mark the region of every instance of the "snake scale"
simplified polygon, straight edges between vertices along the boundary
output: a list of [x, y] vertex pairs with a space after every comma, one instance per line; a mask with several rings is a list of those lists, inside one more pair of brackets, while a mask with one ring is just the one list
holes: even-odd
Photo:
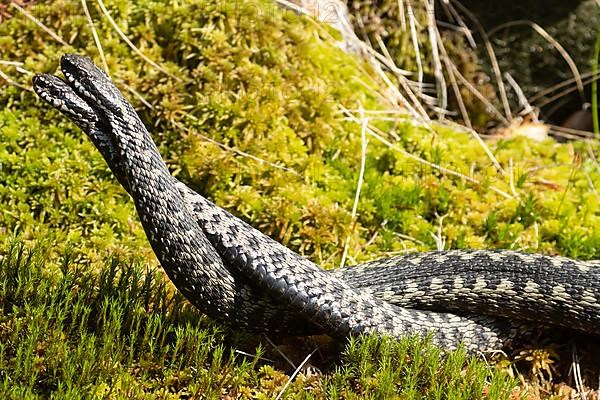
[[149, 133], [133, 108], [103, 71], [85, 57], [67, 54], [60, 59], [65, 80], [45, 73], [33, 77], [34, 90], [44, 100], [75, 122], [93, 142], [120, 183], [131, 196], [148, 239], [160, 263], [177, 288], [195, 306], [210, 317], [235, 327], [259, 332], [303, 335], [321, 333], [340, 338], [363, 333], [374, 332], [400, 337], [408, 335], [430, 336], [435, 344], [449, 349], [456, 348], [461, 342], [471, 352], [496, 350], [510, 345], [525, 332], [533, 331], [541, 326], [560, 326], [594, 335], [600, 333], [600, 261], [583, 261], [512, 251], [438, 251], [405, 255], [332, 271], [326, 271], [217, 206], [171, 175]]

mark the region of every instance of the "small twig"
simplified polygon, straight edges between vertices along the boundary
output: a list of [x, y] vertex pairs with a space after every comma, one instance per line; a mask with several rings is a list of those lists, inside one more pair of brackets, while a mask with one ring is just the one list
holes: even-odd
[[[366, 132], [369, 120], [364, 115], [361, 110], [360, 116], [361, 122], [361, 161], [359, 174], [351, 216], [351, 228], [346, 238], [342, 258], [340, 264], [340, 268], [343, 268], [345, 264], [348, 252], [351, 235], [354, 229], [358, 205], [364, 176], [366, 161], [367, 142], [366, 136]], [[362, 106], [359, 108], [362, 110]]]
[[92, 18], [88, 8], [86, 0], [81, 0], [82, 7], [89, 25], [97, 48], [106, 74], [110, 77], [110, 73], [104, 52]]
[[551, 44], [561, 55], [568, 65], [575, 79], [581, 100], [585, 103], [585, 97], [582, 79], [576, 64], [564, 47], [546, 31], [539, 25], [534, 22], [527, 20], [518, 20], [516, 21], [512, 21], [499, 25], [488, 32], [488, 36], [492, 36], [499, 30], [513, 26], [525, 25], [530, 27], [543, 38]]
[[65, 41], [57, 34], [53, 31], [32, 15], [26, 10], [20, 6], [15, 2], [11, 2], [10, 5], [15, 8], [22, 13], [33, 22], [47, 33], [54, 39], [60, 43], [64, 46], [69, 46], [69, 44]]
[[171, 73], [165, 69], [149, 58], [144, 54], [135, 46], [118, 26], [115, 20], [111, 16], [104, 4], [102, 0], [97, 0], [98, 3], [103, 13], [106, 17], [117, 33], [136, 54], [141, 58], [148, 63], [153, 67], [163, 73], [178, 81], [182, 82], [183, 80], [179, 77]]
[[276, 400], [282, 399], [281, 398], [291, 383], [299, 373], [310, 358], [314, 354], [318, 351], [318, 347], [317, 347], [309, 354], [308, 354], [302, 362], [290, 377], [276, 398]]

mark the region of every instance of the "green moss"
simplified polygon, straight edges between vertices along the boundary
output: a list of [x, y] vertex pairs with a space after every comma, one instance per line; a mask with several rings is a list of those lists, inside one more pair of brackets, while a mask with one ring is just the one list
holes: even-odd
[[19, 107], [9, 106], [0, 111], [0, 159], [3, 185], [0, 189], [0, 197], [3, 210], [0, 218], [1, 240], [4, 245], [13, 235], [32, 242], [47, 241], [57, 252], [72, 246], [78, 259], [97, 260], [106, 256], [108, 249], [118, 253], [141, 247], [146, 248], [145, 254], [150, 255], [143, 232], [135, 226], [133, 216], [134, 210], [126, 194], [111, 177], [97, 151], [91, 143], [81, 140], [81, 133], [70, 124], [59, 118], [53, 121], [45, 118], [43, 108], [31, 106], [30, 111]]
[[[221, 398], [245, 398], [268, 399], [276, 397], [284, 388], [289, 378], [269, 361], [278, 357], [274, 351], [266, 354], [260, 347], [245, 349], [256, 356], [237, 355], [234, 349], [247, 347], [241, 339], [211, 325], [180, 296], [171, 293], [155, 270], [149, 270], [114, 259], [102, 265], [98, 273], [64, 257], [60, 275], [49, 276], [41, 259], [43, 247], [33, 253], [14, 243], [0, 259], [0, 390], [4, 399], [68, 398], [148, 399]], [[342, 365], [317, 375], [300, 374], [286, 391], [286, 398], [310, 399], [402, 398], [436, 398], [473, 399], [489, 392], [492, 398], [508, 398], [516, 383], [500, 370], [492, 370], [460, 350], [443, 357], [441, 351], [413, 338], [398, 341], [365, 338], [351, 341], [342, 355]]]
[[[147, 1], [136, 8], [110, 2], [111, 11], [128, 36], [150, 57], [181, 79], [169, 78], [132, 54], [104, 19], [96, 18], [112, 77], [125, 88], [132, 88], [154, 108], [145, 107], [134, 93], [129, 94], [152, 131], [174, 173], [219, 204], [252, 221], [254, 225], [306, 255], [333, 265], [351, 228], [350, 215], [360, 160], [359, 126], [339, 117], [338, 104], [354, 109], [360, 101], [365, 107], [378, 108], [375, 95], [360, 83], [370, 81], [360, 63], [320, 36], [320, 31], [302, 19], [276, 12], [271, 4], [240, 9], [229, 3], [218, 5], [200, 0], [181, 3], [167, 10], [162, 2]], [[589, 188], [588, 175], [593, 183], [597, 181], [597, 165], [588, 161], [585, 171], [574, 164], [574, 155], [568, 146], [548, 142], [539, 144], [523, 139], [503, 140], [489, 146], [505, 169], [514, 163], [513, 184], [522, 200], [503, 198], [490, 190], [490, 185], [512, 195], [508, 177], [497, 172], [483, 150], [466, 135], [438, 125], [432, 132], [403, 123], [395, 124], [375, 120], [375, 124], [402, 137], [399, 144], [409, 152], [479, 180], [480, 186], [447, 176], [407, 158], [371, 139], [368, 149], [368, 167], [350, 254], [357, 258], [372, 258], [377, 251], [391, 251], [395, 245], [381, 235], [365, 255], [356, 252], [385, 220], [383, 231], [399, 232], [425, 244], [416, 246], [421, 251], [436, 245], [430, 234], [437, 231], [439, 218], [444, 216], [442, 231], [450, 247], [509, 247], [537, 223], [570, 220], [583, 211], [581, 224], [561, 223], [561, 231], [551, 240], [535, 239], [542, 250], [597, 258], [598, 248], [575, 249], [569, 240], [575, 229], [586, 237], [598, 236], [597, 211]], [[11, 211], [0, 221], [7, 233], [33, 239], [41, 236], [81, 250], [82, 255], [97, 254], [117, 248], [143, 247], [142, 254], [150, 254], [126, 196], [115, 184], [98, 155], [79, 131], [31, 95], [11, 86], [1, 97], [6, 106], [2, 123], [3, 173], [7, 173], [4, 198]], [[55, 72], [62, 48], [51, 43], [46, 33], [18, 17], [4, 23], [0, 29], [15, 38], [30, 37], [31, 47], [4, 45], [3, 59], [22, 60], [30, 70]], [[96, 53], [88, 26], [81, 23], [80, 9], [56, 2], [31, 11], [81, 52]], [[483, 225], [489, 213], [496, 213], [499, 223], [507, 224], [503, 240], [485, 236]], [[208, 137], [299, 174], [291, 173], [220, 148], [203, 139]], [[59, 16], [70, 23], [54, 26], [52, 18]], [[402, 247], [415, 248], [415, 243], [398, 241]], [[535, 215], [527, 214], [527, 207], [535, 207]]]

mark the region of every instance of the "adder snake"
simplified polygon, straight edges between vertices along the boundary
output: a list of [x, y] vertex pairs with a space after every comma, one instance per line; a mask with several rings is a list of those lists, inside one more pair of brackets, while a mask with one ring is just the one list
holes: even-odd
[[469, 351], [486, 351], [506, 346], [528, 328], [539, 324], [560, 326], [592, 334], [600, 332], [600, 261], [589, 262], [511, 251], [449, 251], [420, 253], [379, 260], [358, 266], [326, 271], [207, 200], [170, 174], [147, 130], [132, 107], [106, 75], [87, 58], [75, 55], [64, 55], [60, 61], [65, 80], [44, 73], [33, 78], [34, 89], [40, 97], [74, 121], [89, 137], [101, 153], [119, 181], [132, 197], [147, 237], [159, 261], [174, 284], [190, 302], [209, 316], [236, 327], [257, 331], [293, 334], [325, 333], [338, 338], [365, 332], [377, 332], [397, 336], [430, 334], [435, 344], [454, 349], [461, 341]]

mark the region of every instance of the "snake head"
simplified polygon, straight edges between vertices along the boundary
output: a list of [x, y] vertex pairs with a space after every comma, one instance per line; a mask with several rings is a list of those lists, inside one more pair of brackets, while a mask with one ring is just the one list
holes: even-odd
[[92, 106], [97, 106], [103, 110], [122, 116], [127, 113], [123, 106], [130, 104], [123, 97], [119, 90], [113, 84], [107, 74], [93, 63], [89, 58], [74, 54], [66, 54], [61, 57], [61, 69], [68, 83], [79, 95], [82, 98]]
[[55, 76], [47, 74], [37, 74], [32, 78], [33, 88], [38, 96], [68, 117], [85, 130], [87, 128], [98, 123], [100, 118], [94, 109], [73, 90], [66, 82]]
[[[113, 140], [112, 129], [104, 108], [99, 106], [93, 99], [92, 95], [86, 96], [82, 94], [83, 90], [81, 84], [69, 83], [55, 76], [46, 74], [37, 74], [32, 78], [33, 88], [38, 96], [65, 115], [79, 126], [88, 136], [98, 149], [121, 184], [127, 189], [129, 188], [127, 178], [120, 164]], [[74, 56], [75, 62], [81, 61], [76, 68], [70, 65], [62, 68], [71, 71], [78, 71], [83, 68], [91, 68], [82, 62], [90, 61], [84, 57]], [[94, 67], [94, 74], [104, 74]], [[96, 85], [92, 85], [92, 90]]]

